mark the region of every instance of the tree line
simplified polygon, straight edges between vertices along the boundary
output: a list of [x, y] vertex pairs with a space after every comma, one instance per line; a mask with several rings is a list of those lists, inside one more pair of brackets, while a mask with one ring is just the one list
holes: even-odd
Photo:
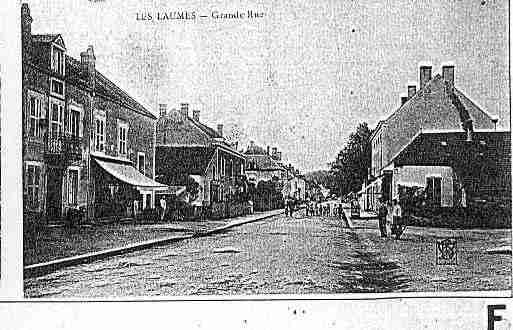
[[353, 191], [355, 192], [360, 190], [367, 176], [367, 172], [371, 165], [371, 153], [370, 138], [372, 131], [366, 122], [359, 123], [354, 131], [349, 135], [348, 139], [343, 148], [337, 155], [335, 160], [329, 164], [329, 170], [324, 170], [314, 171], [306, 174], [307, 178], [329, 189], [331, 193], [340, 196], [344, 196]]

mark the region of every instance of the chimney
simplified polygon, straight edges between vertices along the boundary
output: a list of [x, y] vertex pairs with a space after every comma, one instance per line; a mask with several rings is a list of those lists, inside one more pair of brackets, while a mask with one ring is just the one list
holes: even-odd
[[218, 134], [222, 137], [223, 135], [223, 124], [218, 124], [217, 127]]
[[199, 122], [200, 112], [200, 110], [193, 110], [193, 119], [194, 121]]
[[271, 147], [267, 146], [267, 155], [270, 155], [270, 148]]
[[21, 9], [21, 20], [22, 42], [22, 53], [24, 58], [29, 59], [32, 52], [32, 42], [31, 25], [33, 20], [31, 16], [29, 7], [27, 3], [23, 3]]
[[86, 80], [89, 82], [90, 88], [94, 89], [95, 79], [95, 57], [93, 48], [92, 44], [91, 46], [90, 44], [85, 52], [81, 52], [80, 57], [81, 55], [81, 61], [82, 71], [85, 75], [86, 76]]
[[401, 105], [403, 105], [408, 101], [408, 97], [406, 96], [402, 96], [401, 99]]
[[454, 85], [454, 66], [452, 65], [445, 65], [443, 66], [442, 67], [442, 74], [444, 81], [445, 81], [451, 85]]
[[166, 116], [167, 112], [167, 104], [159, 104], [159, 113], [160, 117], [162, 117]]
[[411, 99], [416, 93], [416, 86], [414, 85], [408, 85], [407, 89], [408, 93], [408, 99]]
[[424, 66], [420, 66], [420, 89], [423, 89], [426, 84], [431, 80], [432, 67], [431, 66], [423, 65]]
[[187, 103], [181, 103], [180, 108], [180, 114], [185, 118], [189, 117], [188, 116], [189, 104]]

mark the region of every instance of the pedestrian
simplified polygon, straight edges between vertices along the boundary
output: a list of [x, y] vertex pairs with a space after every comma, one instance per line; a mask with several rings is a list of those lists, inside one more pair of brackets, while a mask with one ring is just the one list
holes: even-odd
[[340, 203], [338, 205], [338, 215], [341, 219], [343, 216], [343, 205], [344, 204]]
[[162, 221], [164, 220], [167, 209], [167, 203], [163, 195], [160, 200], [161, 213], [160, 220]]
[[249, 210], [249, 214], [253, 214], [254, 212], [254, 208], [253, 201], [251, 200], [248, 201]]
[[394, 236], [395, 234], [395, 239], [399, 239], [405, 229], [402, 218], [402, 209], [397, 199], [393, 199], [392, 216], [392, 220], [391, 231]]
[[388, 210], [383, 197], [378, 198], [378, 214], [379, 228], [381, 236], [382, 237], [387, 237], [386, 223], [387, 213], [388, 215]]

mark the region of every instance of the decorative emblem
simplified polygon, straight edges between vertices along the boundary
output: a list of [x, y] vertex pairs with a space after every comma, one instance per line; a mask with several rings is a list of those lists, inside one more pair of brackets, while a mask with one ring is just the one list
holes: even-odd
[[456, 239], [452, 238], [448, 238], [446, 239], [440, 239], [436, 241], [436, 261], [437, 265], [457, 265], [457, 243]]

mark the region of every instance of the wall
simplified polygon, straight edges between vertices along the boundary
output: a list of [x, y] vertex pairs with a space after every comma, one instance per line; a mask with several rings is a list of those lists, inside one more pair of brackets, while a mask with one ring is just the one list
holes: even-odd
[[113, 101], [98, 95], [95, 99], [95, 108], [106, 112], [106, 134], [105, 145], [109, 146], [106, 150], [105, 154], [110, 156], [119, 157], [118, 148], [118, 119], [128, 123], [128, 139], [127, 143], [128, 159], [133, 162], [133, 166], [137, 166], [137, 155], [139, 151], [145, 153], [145, 175], [153, 179], [153, 164], [154, 142], [154, 126], [155, 120], [149, 117], [126, 108]]
[[454, 194], [453, 189], [453, 171], [451, 167], [439, 166], [404, 166], [402, 167], [394, 168], [392, 182], [392, 198], [397, 199], [399, 195], [398, 185], [426, 187], [426, 177], [441, 177], [442, 195], [442, 207], [453, 207], [453, 198]]

